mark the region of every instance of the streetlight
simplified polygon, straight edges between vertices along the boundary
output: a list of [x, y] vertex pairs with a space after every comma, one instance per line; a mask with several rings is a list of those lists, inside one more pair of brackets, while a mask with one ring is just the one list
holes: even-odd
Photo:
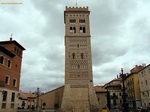
[[37, 88], [36, 96], [37, 95], [36, 108], [37, 112], [39, 112], [39, 95], [40, 91], [39, 93], [39, 88]]
[[111, 107], [110, 100], [110, 94], [107, 88], [107, 106], [109, 109], [109, 111]]
[[126, 77], [126, 74], [123, 74], [123, 68], [121, 68], [121, 72], [120, 76], [122, 79], [123, 89], [122, 87], [123, 95], [122, 94], [123, 102], [123, 112], [128, 112], [128, 104], [126, 98], [127, 94], [126, 96], [125, 89], [126, 89], [125, 86], [124, 81]]

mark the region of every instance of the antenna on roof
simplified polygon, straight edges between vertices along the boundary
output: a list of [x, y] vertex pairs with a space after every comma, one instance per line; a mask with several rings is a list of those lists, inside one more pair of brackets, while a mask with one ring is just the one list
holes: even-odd
[[76, 1], [76, 8], [78, 6], [77, 1], [77, 0]]
[[12, 41], [12, 37], [13, 35], [11, 33], [10, 40], [11, 41]]

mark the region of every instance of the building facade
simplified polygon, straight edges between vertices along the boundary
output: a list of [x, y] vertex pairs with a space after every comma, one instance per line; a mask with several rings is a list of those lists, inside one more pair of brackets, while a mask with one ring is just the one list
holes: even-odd
[[[54, 110], [55, 109], [59, 109], [61, 106], [63, 94], [64, 88], [64, 86], [60, 86], [62, 87], [59, 87], [53, 90], [47, 92], [39, 96], [39, 108], [42, 109], [46, 109], [44, 110], [50, 109]], [[44, 102], [46, 104], [44, 107]]]
[[[59, 110], [61, 107], [62, 101], [64, 90], [64, 86], [59, 87], [57, 88], [42, 94], [39, 97], [39, 102], [38, 107], [39, 105], [40, 110], [47, 110], [45, 111], [54, 110]], [[97, 99], [99, 103], [99, 109], [100, 111], [103, 107], [107, 107], [107, 90], [102, 87], [104, 86], [95, 86], [94, 88], [97, 98]]]
[[101, 109], [103, 108], [107, 108], [108, 106], [107, 107], [108, 104], [107, 99], [108, 101], [107, 96], [108, 92], [107, 91], [103, 86], [95, 86], [95, 90], [97, 97], [99, 105], [99, 111], [103, 110]]
[[20, 79], [21, 67], [23, 51], [24, 50], [26, 49], [20, 45], [17, 41], [14, 40], [13, 41], [11, 37], [9, 41], [0, 41], [0, 84], [1, 82], [0, 92], [1, 96], [0, 94], [0, 112], [16, 112], [16, 110], [18, 106], [18, 99], [20, 84]]
[[108, 103], [111, 103], [107, 106], [111, 106], [108, 108], [113, 108], [113, 107], [122, 105], [123, 102], [122, 97], [122, 91], [121, 86], [122, 88], [122, 82], [121, 78], [116, 77], [118, 78], [114, 79], [106, 84], [105, 83], [105, 87], [104, 85], [105, 89], [109, 92], [109, 99]]
[[36, 93], [26, 92], [19, 91], [21, 92], [19, 92], [18, 103], [18, 109], [26, 109], [35, 110], [36, 108], [36, 104], [37, 104], [36, 100], [37, 96]]
[[90, 28], [89, 19], [90, 12], [87, 7], [66, 7], [65, 11], [64, 12], [65, 34], [65, 84], [63, 98], [61, 108], [61, 110], [67, 112], [67, 111], [80, 112], [84, 111], [88, 112], [91, 110], [98, 109], [98, 103], [94, 89], [93, 82], [92, 65], [91, 44]]
[[138, 72], [144, 67], [141, 65], [136, 65], [135, 67], [131, 69], [129, 74], [127, 74], [125, 79], [125, 83], [127, 98], [129, 105], [129, 107], [136, 108], [141, 106], [141, 103], [140, 98], [141, 100], [140, 93], [139, 80], [139, 76]]
[[141, 102], [143, 107], [150, 107], [150, 64], [146, 66], [141, 70], [140, 70], [138, 74], [139, 74], [139, 82], [140, 88]]

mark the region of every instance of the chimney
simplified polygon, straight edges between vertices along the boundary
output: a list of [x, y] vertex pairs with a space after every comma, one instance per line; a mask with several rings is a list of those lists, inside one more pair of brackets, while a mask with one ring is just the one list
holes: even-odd
[[10, 41], [12, 41], [12, 37], [11, 36]]
[[11, 33], [10, 41], [12, 41], [12, 35]]

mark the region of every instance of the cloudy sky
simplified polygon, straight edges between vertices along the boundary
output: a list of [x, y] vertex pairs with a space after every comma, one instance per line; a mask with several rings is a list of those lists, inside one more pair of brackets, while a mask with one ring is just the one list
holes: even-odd
[[[21, 85], [20, 89], [24, 91], [36, 91], [36, 88], [39, 87], [41, 91], [47, 91], [55, 88], [60, 86], [64, 84], [64, 58], [65, 54], [64, 37], [64, 14], [65, 6], [76, 6], [76, 0], [1, 0], [0, 2], [20, 2], [23, 4], [0, 4], [0, 41], [9, 40], [11, 34], [13, 34], [13, 39], [20, 43], [25, 49], [23, 57], [21, 79]], [[149, 15], [150, 7], [150, 0], [78, 0], [78, 6], [88, 6], [91, 12], [90, 16], [91, 36], [92, 46], [94, 85], [104, 84], [113, 79], [120, 73], [120, 69], [124, 67], [124, 72], [128, 72], [136, 65], [140, 65], [144, 63], [149, 65], [150, 59], [150, 13]]]

